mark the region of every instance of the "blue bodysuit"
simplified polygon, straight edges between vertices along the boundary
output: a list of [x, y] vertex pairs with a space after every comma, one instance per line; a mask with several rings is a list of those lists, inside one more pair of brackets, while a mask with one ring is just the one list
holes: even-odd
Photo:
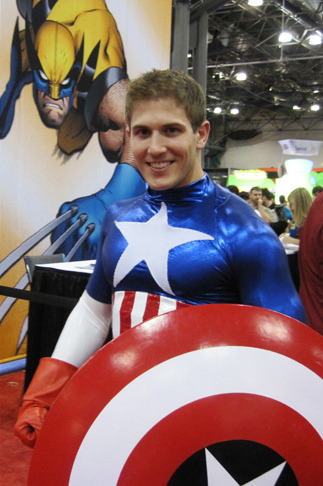
[[[215, 183], [206, 174], [202, 179], [185, 187], [163, 191], [149, 190], [141, 196], [118, 202], [108, 208], [102, 228], [96, 267], [87, 287], [88, 294], [98, 301], [114, 304], [113, 318], [122, 320], [115, 329], [115, 334], [144, 320], [182, 305], [196, 305], [214, 303], [238, 303], [267, 308], [291, 316], [305, 323], [304, 311], [290, 275], [287, 258], [279, 240], [270, 227], [260, 219], [246, 202]], [[138, 315], [133, 322], [123, 324], [123, 319], [129, 320], [129, 314]], [[140, 307], [144, 300], [144, 306], [152, 306], [150, 313]]]

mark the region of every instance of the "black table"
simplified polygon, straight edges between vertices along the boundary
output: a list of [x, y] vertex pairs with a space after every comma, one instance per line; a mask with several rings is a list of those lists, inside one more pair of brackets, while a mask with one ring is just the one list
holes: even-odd
[[[51, 356], [57, 341], [64, 326], [67, 318], [72, 309], [72, 305], [69, 308], [60, 306], [48, 305], [31, 302], [29, 308], [29, 319], [26, 366], [25, 385], [25, 390], [29, 384], [41, 358]], [[78, 299], [83, 292], [89, 279], [91, 274], [87, 272], [66, 270], [62, 268], [58, 268], [46, 266], [36, 266], [32, 281], [31, 290], [48, 294], [73, 298]], [[64, 263], [56, 266], [59, 267], [64, 267]]]

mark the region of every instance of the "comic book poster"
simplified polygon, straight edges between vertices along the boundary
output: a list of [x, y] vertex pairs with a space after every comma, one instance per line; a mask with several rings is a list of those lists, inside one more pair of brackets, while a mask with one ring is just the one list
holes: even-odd
[[[67, 239], [61, 249], [64, 254], [73, 253], [71, 259], [84, 260], [94, 258], [100, 224], [106, 207], [114, 201], [139, 194], [143, 189], [143, 184], [132, 164], [132, 156], [125, 137], [124, 100], [129, 80], [152, 68], [168, 68], [170, 59], [171, 20], [172, 0], [58, 0], [49, 2], [44, 0], [7, 0], [0, 4], [0, 234], [1, 286], [28, 288], [21, 279], [25, 272], [23, 257], [15, 261], [14, 255], [17, 248], [60, 215], [64, 215], [72, 205], [77, 206], [76, 213], [65, 223], [55, 227], [30, 250], [30, 254], [42, 254], [85, 212], [88, 220]], [[24, 356], [26, 349], [26, 338], [22, 331], [28, 312], [28, 302], [0, 295], [0, 362]], [[85, 243], [75, 251], [75, 245], [86, 229], [89, 235]]]

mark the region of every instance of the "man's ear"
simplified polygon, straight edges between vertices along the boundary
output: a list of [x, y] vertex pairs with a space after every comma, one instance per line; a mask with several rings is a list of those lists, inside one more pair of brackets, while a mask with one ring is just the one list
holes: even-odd
[[197, 130], [197, 148], [199, 149], [203, 149], [205, 146], [207, 142], [209, 136], [210, 130], [210, 125], [209, 121], [205, 120], [200, 126]]

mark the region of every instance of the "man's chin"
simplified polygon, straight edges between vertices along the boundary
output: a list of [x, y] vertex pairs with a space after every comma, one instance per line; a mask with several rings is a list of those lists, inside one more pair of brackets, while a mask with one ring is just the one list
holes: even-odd
[[39, 111], [41, 119], [44, 125], [49, 128], [55, 128], [55, 129], [59, 128], [62, 124], [66, 117], [66, 115], [64, 116], [56, 116], [51, 113], [49, 114]]

